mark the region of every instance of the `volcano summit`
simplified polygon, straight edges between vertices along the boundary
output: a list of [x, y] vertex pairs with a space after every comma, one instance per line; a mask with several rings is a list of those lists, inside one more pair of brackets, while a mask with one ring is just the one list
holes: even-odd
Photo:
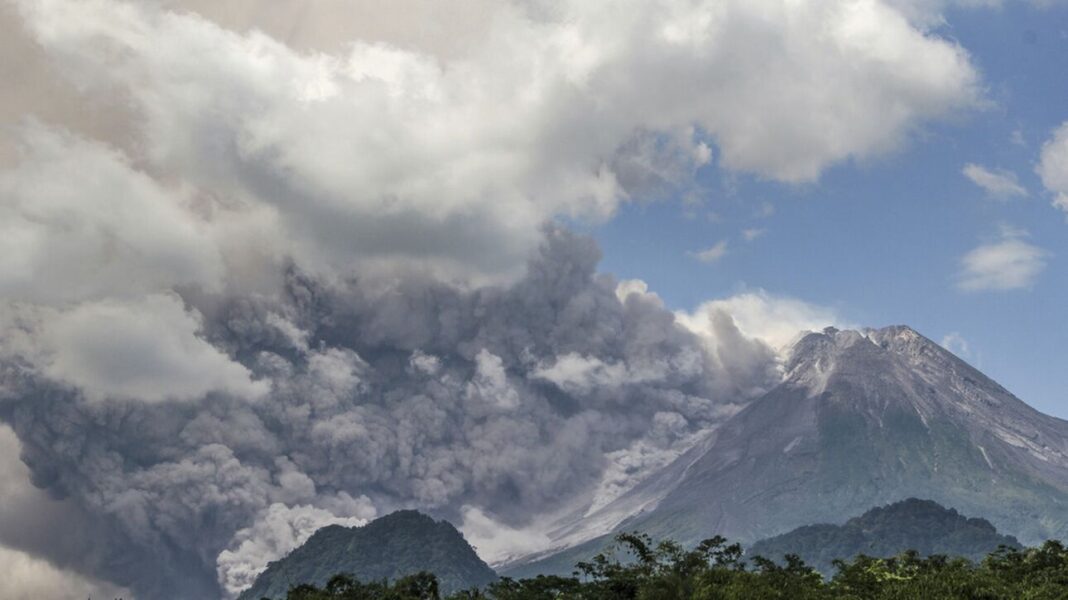
[[[928, 498], [967, 514], [982, 517], [1027, 544], [1068, 535], [1068, 423], [1035, 410], [971, 366], [907, 326], [894, 326], [876, 330], [828, 330], [803, 336], [790, 351], [783, 382], [745, 408], [668, 467], [600, 511], [607, 515], [626, 515], [613, 531], [638, 531], [691, 544], [716, 534], [747, 543], [811, 523], [834, 523], [875, 506], [913, 497]], [[555, 569], [605, 542], [603, 537], [513, 571], [520, 573]]]

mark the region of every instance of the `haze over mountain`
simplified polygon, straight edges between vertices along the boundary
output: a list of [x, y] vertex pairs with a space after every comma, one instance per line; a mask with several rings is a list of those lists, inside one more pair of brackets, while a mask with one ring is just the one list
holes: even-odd
[[806, 335], [792, 347], [783, 382], [756, 400], [661, 472], [581, 521], [556, 531], [557, 539], [584, 542], [559, 554], [508, 567], [506, 575], [563, 570], [604, 543], [594, 525], [615, 531], [636, 530], [690, 544], [717, 533], [745, 544], [814, 523], [836, 523], [867, 508], [913, 497], [928, 498], [969, 515], [986, 518], [1000, 530], [1028, 544], [1068, 535], [1068, 422], [1039, 413], [974, 368], [907, 326], [896, 326], [875, 330], [827, 330]]
[[347, 573], [364, 582], [390, 580], [424, 571], [435, 574], [444, 594], [485, 585], [498, 577], [477, 555], [458, 530], [446, 521], [438, 521], [416, 511], [404, 510], [379, 518], [361, 527], [328, 526], [320, 529], [302, 545], [280, 560], [271, 563], [252, 585], [239, 596], [239, 600], [253, 600], [283, 598], [291, 587], [304, 583], [323, 586], [334, 574]]
[[922, 556], [941, 555], [966, 558], [976, 562], [1002, 546], [1021, 548], [1015, 537], [999, 534], [987, 520], [969, 517], [931, 501], [912, 498], [891, 505], [873, 508], [841, 525], [823, 524], [807, 525], [778, 536], [758, 541], [746, 550], [747, 555], [764, 557], [781, 562], [785, 554], [795, 554], [826, 576], [834, 573], [833, 560], [838, 559], [849, 560], [860, 554], [875, 557], [891, 557], [912, 549]]

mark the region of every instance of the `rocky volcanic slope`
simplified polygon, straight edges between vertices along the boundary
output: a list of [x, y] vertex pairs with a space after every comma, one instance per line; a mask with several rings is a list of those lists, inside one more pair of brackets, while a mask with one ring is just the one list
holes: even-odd
[[[912, 497], [928, 498], [967, 514], [988, 519], [999, 529], [1031, 545], [1047, 538], [1068, 538], [1068, 422], [1039, 413], [974, 368], [908, 327], [896, 326], [877, 330], [841, 331], [832, 328], [804, 336], [792, 350], [783, 382], [740, 412], [664, 471], [671, 475], [652, 479], [615, 501], [621, 506], [641, 497], [641, 510], [618, 523], [614, 531], [636, 530], [690, 544], [717, 533], [745, 544], [813, 523], [837, 523], [868, 508]], [[539, 572], [569, 572], [576, 559], [583, 559], [605, 545], [607, 538], [598, 538], [556, 554], [505, 568], [504, 574], [523, 575]], [[603, 510], [620, 510], [611, 504]]]
[[787, 554], [795, 554], [825, 575], [834, 574], [833, 559], [851, 559], [860, 554], [876, 557], [891, 557], [908, 550], [916, 550], [920, 556], [941, 555], [966, 558], [977, 562], [1001, 546], [1020, 548], [1019, 542], [1014, 537], [1002, 535], [986, 520], [966, 517], [929, 500], [909, 499], [887, 506], [874, 508], [842, 525], [822, 524], [804, 526], [787, 533], [757, 542], [747, 550], [747, 555], [764, 557], [779, 561]]
[[303, 583], [322, 585], [335, 574], [348, 573], [363, 581], [393, 580], [422, 571], [434, 573], [438, 578], [443, 594], [485, 585], [497, 579], [496, 573], [480, 559], [458, 530], [446, 521], [438, 521], [415, 511], [398, 511], [360, 527], [327, 526], [319, 530], [301, 546], [279, 561], [272, 562], [251, 587], [240, 595], [239, 600], [282, 599], [291, 587]]

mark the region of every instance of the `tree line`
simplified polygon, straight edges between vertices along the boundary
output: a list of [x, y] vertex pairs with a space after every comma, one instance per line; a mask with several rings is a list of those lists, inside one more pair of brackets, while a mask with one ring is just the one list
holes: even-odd
[[[912, 550], [888, 559], [864, 556], [834, 561], [835, 574], [826, 579], [795, 555], [787, 555], [779, 562], [758, 556], [744, 557], [742, 547], [717, 536], [688, 551], [673, 541], [654, 542], [643, 534], [620, 534], [611, 549], [577, 565], [572, 577], [544, 576], [522, 579], [503, 578], [483, 589], [462, 591], [444, 600], [833, 600], [1068, 600], [1068, 549], [1058, 541], [1049, 541], [1039, 547], [1021, 549], [1003, 546], [978, 562], [938, 555], [922, 557]], [[290, 589], [285, 600], [442, 600], [435, 576], [425, 571], [390, 582], [363, 582], [344, 574], [336, 575], [322, 587], [305, 584]]]

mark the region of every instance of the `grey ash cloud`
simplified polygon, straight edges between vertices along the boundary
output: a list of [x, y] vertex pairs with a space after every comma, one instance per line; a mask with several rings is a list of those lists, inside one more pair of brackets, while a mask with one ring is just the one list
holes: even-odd
[[[476, 506], [513, 525], [561, 506], [561, 499], [578, 499], [599, 481], [608, 454], [640, 442], [668, 449], [686, 436], [714, 424], [750, 391], [775, 381], [774, 354], [756, 353], [757, 369], [726, 370], [713, 360], [700, 336], [675, 322], [675, 316], [649, 294], [617, 295], [617, 281], [594, 270], [600, 254], [590, 240], [553, 228], [523, 278], [511, 285], [463, 289], [429, 279], [407, 279], [395, 285], [325, 282], [290, 269], [282, 295], [274, 298], [191, 294], [184, 300], [202, 315], [203, 338], [245, 367], [255, 382], [269, 382], [270, 390], [255, 399], [217, 391], [191, 401], [147, 402], [141, 400], [79, 401], [76, 392], [21, 370], [5, 372], [3, 414], [23, 442], [23, 457], [38, 484], [77, 505], [92, 525], [107, 529], [95, 556], [107, 577], [152, 598], [174, 588], [189, 596], [216, 595], [216, 561], [221, 552], [230, 551], [221, 576], [224, 584], [235, 565], [235, 534], [285, 507], [308, 506], [341, 518], [362, 518], [400, 506], [417, 506], [460, 519], [462, 506]], [[766, 347], [735, 332], [734, 346]], [[653, 426], [673, 419], [671, 429]]]

